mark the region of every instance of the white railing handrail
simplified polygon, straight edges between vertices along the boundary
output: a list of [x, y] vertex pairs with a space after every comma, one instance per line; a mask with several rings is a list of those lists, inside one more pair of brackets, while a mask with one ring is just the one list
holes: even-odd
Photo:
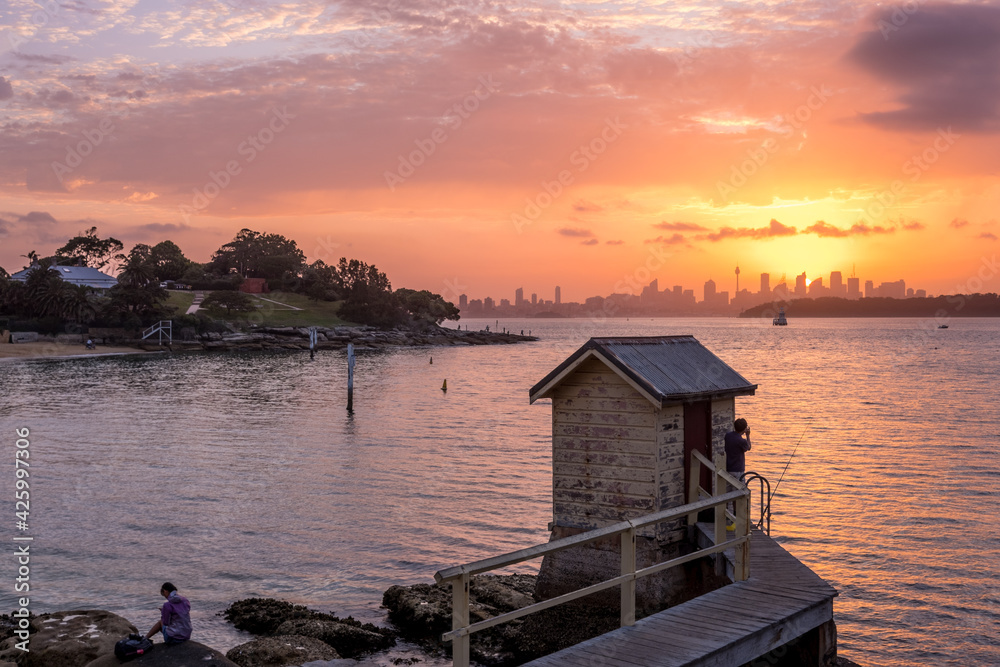
[[663, 521], [680, 518], [691, 513], [709, 509], [744, 496], [744, 492], [734, 491], [721, 496], [650, 514], [631, 520], [627, 520], [572, 536], [551, 541], [547, 543], [526, 548], [505, 554], [442, 570], [435, 573], [434, 578], [439, 583], [445, 583], [461, 577], [463, 574], [474, 575], [505, 567], [608, 537], [616, 536], [630, 529], [637, 529]]
[[737, 488], [745, 488], [745, 484], [733, 476], [727, 471], [717, 468], [715, 464], [710, 461], [700, 452], [696, 450], [692, 450], [692, 455], [699, 460], [700, 464], [707, 466], [711, 471], [716, 473], [720, 477], [732, 485]]
[[[691, 561], [735, 548], [734, 580], [743, 581], [749, 577], [749, 489], [725, 471], [702, 455], [695, 451], [691, 459], [689, 504], [664, 510], [505, 554], [441, 570], [433, 576], [438, 583], [452, 583], [452, 630], [441, 635], [442, 641], [453, 641], [453, 663], [455, 667], [468, 667], [470, 660], [470, 635], [478, 631], [611, 588], [621, 586], [621, 626], [633, 625], [635, 621], [636, 580]], [[473, 575], [507, 567], [526, 561], [614, 536], [621, 536], [621, 575], [605, 581], [475, 623], [470, 623], [469, 604], [470, 579]], [[662, 522], [687, 517], [689, 528], [694, 528], [699, 513], [714, 508], [715, 530], [711, 546], [683, 556], [636, 570], [636, 534], [639, 529]], [[713, 493], [700, 488], [701, 465], [706, 465], [713, 474]], [[735, 538], [726, 540], [726, 516], [735, 520]], [[735, 490], [724, 493], [717, 492], [724, 488], [723, 482], [733, 485]], [[733, 502], [735, 513], [730, 515], [725, 508], [729, 502]], [[717, 560], [716, 567], [724, 575], [724, 562]], [[709, 494], [709, 499], [700, 499], [701, 493]]]

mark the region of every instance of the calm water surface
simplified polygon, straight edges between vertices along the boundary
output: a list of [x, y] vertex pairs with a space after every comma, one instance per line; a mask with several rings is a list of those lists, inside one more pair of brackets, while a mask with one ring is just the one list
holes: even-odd
[[[391, 584], [429, 582], [437, 569], [546, 541], [550, 509], [550, 402], [528, 406], [526, 390], [592, 335], [692, 334], [759, 387], [757, 396], [737, 399], [737, 411], [749, 420], [755, 436], [749, 466], [776, 481], [798, 440], [802, 440], [777, 494], [772, 534], [841, 592], [835, 603], [842, 654], [868, 666], [1000, 664], [1000, 533], [997, 529], [1000, 474], [1000, 320], [955, 320], [947, 331], [918, 320], [796, 320], [787, 328], [734, 319], [638, 320], [597, 323], [583, 320], [501, 321], [501, 328], [532, 330], [542, 341], [512, 346], [407, 349], [358, 353], [354, 416], [345, 414], [346, 366], [344, 352], [259, 354], [207, 354], [3, 363], [0, 367], [0, 447], [13, 459], [15, 428], [31, 428], [31, 589], [34, 612], [90, 607], [119, 612], [145, 631], [157, 618], [159, 584], [169, 579], [192, 599], [198, 638], [223, 651], [248, 639], [215, 616], [231, 601], [250, 596], [274, 596], [381, 623], [380, 594]], [[15, 607], [12, 585], [0, 586], [0, 610]], [[13, 498], [13, 463], [2, 478], [3, 497]], [[13, 583], [16, 565], [8, 558], [0, 573]]]

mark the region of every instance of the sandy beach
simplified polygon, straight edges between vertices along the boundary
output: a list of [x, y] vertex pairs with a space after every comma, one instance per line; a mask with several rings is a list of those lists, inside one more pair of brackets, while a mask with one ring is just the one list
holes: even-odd
[[149, 353], [133, 347], [117, 346], [99, 346], [94, 350], [87, 350], [83, 344], [60, 344], [49, 342], [35, 342], [33, 343], [0, 344], [0, 361], [19, 360], [70, 358], [130, 354], [147, 354]]

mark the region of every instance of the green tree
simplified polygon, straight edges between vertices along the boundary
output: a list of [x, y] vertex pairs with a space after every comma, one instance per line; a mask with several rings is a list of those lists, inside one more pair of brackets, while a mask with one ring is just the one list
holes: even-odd
[[261, 233], [248, 229], [242, 229], [232, 241], [220, 247], [213, 256], [209, 270], [222, 275], [235, 271], [246, 277], [270, 279], [280, 279], [289, 274], [296, 276], [305, 264], [305, 256], [294, 241], [277, 234]]
[[165, 240], [152, 247], [150, 255], [150, 261], [152, 265], [156, 281], [179, 281], [194, 262], [186, 258], [180, 248], [170, 240]]
[[168, 295], [165, 289], [160, 288], [156, 280], [153, 266], [150, 260], [151, 248], [145, 244], [137, 244], [130, 252], [118, 277], [118, 284], [109, 290], [109, 300], [105, 314], [114, 315], [132, 322], [136, 318], [145, 323], [164, 317], [170, 312], [164, 304]]
[[144, 288], [156, 282], [155, 267], [152, 260], [152, 249], [147, 244], [136, 244], [130, 252], [128, 257], [118, 276], [118, 284], [130, 288]]
[[61, 295], [60, 308], [60, 317], [70, 321], [85, 324], [92, 322], [97, 317], [97, 308], [93, 291], [90, 287], [82, 285], [72, 285], [68, 284]]
[[29, 317], [41, 317], [58, 314], [62, 290], [66, 284], [62, 279], [58, 272], [51, 267], [46, 259], [38, 263], [27, 273], [19, 304], [21, 312]]
[[397, 325], [406, 321], [406, 313], [400, 306], [398, 300], [392, 291], [391, 285], [386, 275], [373, 266], [357, 260], [341, 258], [337, 270], [338, 291], [345, 300], [337, 313], [341, 318], [354, 322], [385, 327]]
[[459, 309], [439, 295], [426, 290], [418, 291], [401, 287], [394, 292], [400, 304], [410, 315], [415, 322], [419, 323], [439, 325], [444, 320], [457, 320], [461, 317]]
[[54, 257], [57, 263], [67, 265], [87, 266], [99, 269], [108, 267], [112, 270], [126, 258], [122, 253], [124, 247], [121, 241], [112, 237], [105, 239], [98, 238], [96, 226], [70, 239], [64, 246], [57, 249]]
[[325, 264], [322, 260], [318, 260], [302, 271], [296, 290], [305, 294], [313, 301], [323, 300], [328, 301], [334, 301], [339, 298], [338, 287], [340, 283], [336, 267]]
[[255, 302], [250, 296], [242, 292], [225, 290], [214, 291], [202, 301], [201, 307], [217, 311], [224, 309], [227, 315], [234, 311], [239, 312], [249, 312], [255, 310]]

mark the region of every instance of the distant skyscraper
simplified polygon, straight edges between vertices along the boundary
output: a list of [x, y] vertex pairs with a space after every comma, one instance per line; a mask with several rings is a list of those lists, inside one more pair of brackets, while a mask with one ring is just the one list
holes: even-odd
[[763, 297], [769, 297], [771, 292], [770, 287], [770, 277], [769, 273], [760, 273], [760, 295]]
[[864, 284], [864, 294], [866, 298], [871, 298], [875, 296], [875, 290], [873, 281], [867, 280]]
[[459, 298], [459, 305], [460, 309], [465, 309], [468, 305], [468, 298], [466, 294], [461, 294]]
[[556, 285], [555, 290], [555, 304], [557, 305], [561, 304], [561, 287]]
[[715, 303], [716, 295], [716, 283], [710, 278], [704, 285], [704, 295], [703, 302], [707, 304]]
[[532, 293], [531, 298], [531, 302], [533, 306], [538, 304], [537, 303], [537, 293]]
[[740, 269], [738, 265], [737, 264], [735, 268], [736, 284], [736, 288], [735, 293], [738, 294], [739, 292], [739, 281]]
[[519, 307], [523, 305], [524, 301], [523, 296], [524, 292], [523, 288], [518, 288], [515, 292], [515, 306]]
[[796, 295], [804, 296], [807, 292], [807, 282], [806, 273], [804, 272], [801, 274], [796, 276], [795, 291]]
[[847, 283], [847, 299], [859, 299], [861, 296], [859, 284], [860, 283], [860, 279], [856, 277], [849, 277]]
[[484, 310], [492, 311], [495, 307], [495, 303], [491, 296], [484, 299]]
[[839, 271], [835, 271], [830, 273], [830, 282], [829, 287], [831, 296], [838, 297], [842, 297], [846, 295], [846, 289], [843, 283], [842, 273]]

